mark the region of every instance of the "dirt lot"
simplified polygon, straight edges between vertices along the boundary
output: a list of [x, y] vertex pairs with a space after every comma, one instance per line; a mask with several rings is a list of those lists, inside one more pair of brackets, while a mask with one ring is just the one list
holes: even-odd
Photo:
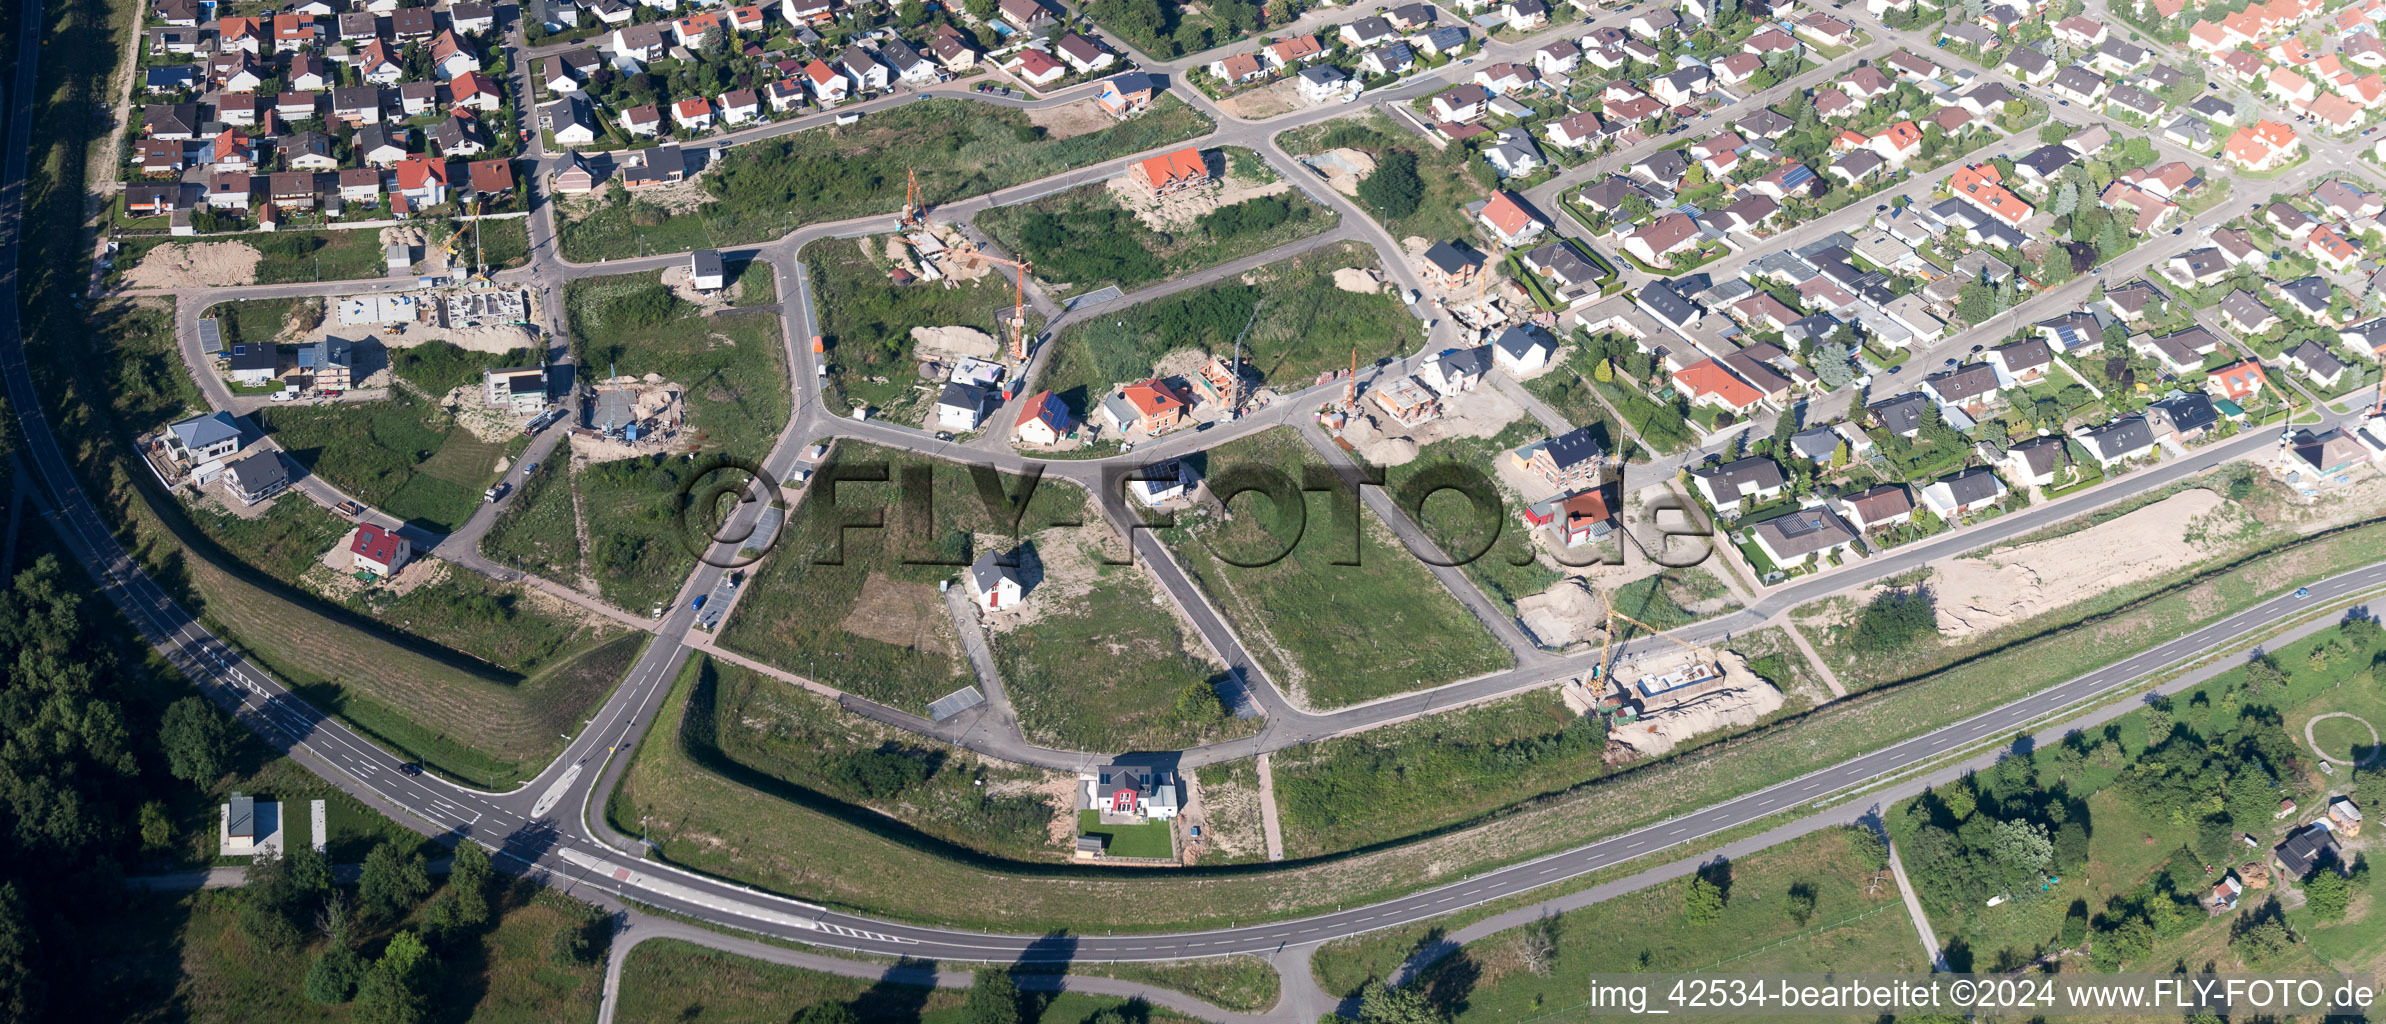
[[1324, 175], [1330, 187], [1343, 194], [1355, 196], [1360, 183], [1375, 170], [1375, 161], [1370, 155], [1354, 149], [1342, 148], [1304, 158], [1304, 162]]
[[1045, 129], [1047, 139], [1064, 139], [1099, 131], [1116, 123], [1114, 119], [1091, 99], [1052, 107], [1026, 110], [1030, 123]]
[[244, 242], [167, 243], [151, 250], [122, 275], [121, 286], [128, 289], [236, 286], [254, 284], [256, 268], [263, 257], [254, 247]]
[[1494, 388], [1484, 384], [1444, 404], [1442, 416], [1412, 429], [1402, 427], [1365, 400], [1361, 402], [1362, 415], [1354, 418], [1344, 430], [1344, 436], [1371, 464], [1386, 466], [1402, 465], [1417, 458], [1419, 448], [1444, 439], [1458, 437], [1485, 438], [1495, 436], [1524, 414], [1522, 407]]
[[1152, 196], [1128, 174], [1122, 174], [1109, 179], [1107, 186], [1114, 199], [1121, 207], [1134, 213], [1138, 220], [1156, 231], [1176, 231], [1191, 226], [1203, 214], [1252, 199], [1274, 195], [1291, 189], [1289, 183], [1273, 177], [1254, 179], [1230, 174], [1223, 152], [1212, 150], [1203, 154], [1215, 184], [1162, 196]]
[[2211, 490], [2186, 491], [2096, 526], [2048, 540], [1939, 561], [1934, 568], [1938, 623], [1942, 636], [1952, 640], [1992, 630], [2113, 589], [2178, 571], [2211, 553], [2200, 539], [2208, 534], [2233, 534], [2244, 514]]
[[875, 573], [866, 579], [861, 594], [839, 628], [863, 637], [954, 657], [958, 654], [957, 637], [942, 599], [933, 587], [923, 584], [898, 583]]
[[1288, 77], [1263, 87], [1244, 91], [1219, 102], [1218, 106], [1229, 115], [1249, 119], [1263, 119], [1278, 116], [1298, 108], [1298, 78]]

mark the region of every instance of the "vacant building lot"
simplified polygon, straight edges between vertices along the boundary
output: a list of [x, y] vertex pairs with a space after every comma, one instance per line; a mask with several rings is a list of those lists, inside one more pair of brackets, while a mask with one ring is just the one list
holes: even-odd
[[[1508, 668], [1512, 660], [1501, 646], [1369, 511], [1350, 512], [1357, 497], [1337, 480], [1334, 490], [1305, 493], [1303, 509], [1281, 508], [1259, 491], [1243, 494], [1226, 513], [1182, 513], [1162, 537], [1273, 679], [1313, 708], [1339, 707]], [[1297, 484], [1306, 470], [1325, 465], [1290, 428], [1281, 428], [1230, 443], [1207, 453], [1205, 475], [1214, 485], [1228, 469], [1265, 467], [1291, 474]]]
[[1176, 98], [1163, 95], [1146, 114], [1094, 132], [1062, 138], [1045, 136], [1024, 112], [958, 99], [929, 99], [870, 114], [857, 124], [745, 143], [704, 173], [703, 184], [712, 199], [691, 213], [671, 217], [635, 201], [611, 203], [562, 229], [562, 255], [583, 262], [648, 253], [724, 247], [775, 238], [812, 223], [894, 212], [907, 185], [907, 172], [915, 172], [931, 206], [979, 195], [1207, 134], [1215, 124]]
[[[936, 398], [938, 381], [924, 380], [917, 373], [919, 362], [967, 355], [991, 358], [1009, 335], [1007, 325], [1016, 300], [1009, 268], [991, 264], [955, 273], [957, 260], [947, 259], [947, 280], [895, 285], [888, 277], [895, 262], [886, 256], [890, 243], [909, 250], [892, 235], [819, 241], [803, 249], [829, 370], [821, 395], [827, 408], [843, 416], [857, 406], [872, 408], [880, 418], [916, 424]], [[963, 327], [987, 336], [977, 341], [988, 346], [973, 352], [951, 352], [918, 343], [914, 329]], [[1028, 313], [1030, 335], [1041, 327], [1041, 315]]]
[[433, 532], [448, 533], [461, 526], [482, 501], [482, 491], [501, 476], [501, 462], [520, 450], [526, 439], [514, 438], [501, 443], [481, 441], [438, 407], [402, 389], [393, 389], [388, 399], [369, 403], [336, 403], [308, 406], [271, 406], [258, 410], [256, 419], [298, 463], [370, 506]]
[[1061, 332], [1042, 383], [1076, 410], [1089, 411], [1117, 385], [1150, 377], [1172, 354], [1191, 352], [1230, 357], [1240, 335], [1246, 364], [1279, 393], [1310, 387], [1319, 373], [1348, 368], [1355, 348], [1359, 364], [1415, 350], [1421, 342], [1420, 326], [1390, 288], [1353, 292], [1336, 283], [1336, 270], [1379, 270], [1373, 249], [1356, 243], [1339, 243], [1250, 271], [1231, 280], [1166, 296], [1116, 313], [1106, 313]]
[[[991, 638], [997, 664], [1023, 729], [1031, 740], [1062, 748], [1110, 753], [1137, 750], [1174, 750], [1257, 731], [1259, 720], [1232, 717], [1214, 687], [1225, 671], [1138, 566], [1097, 565], [1095, 544], [1063, 540], [1036, 553], [1046, 569], [1046, 589], [1018, 614], [1029, 621], [998, 626]], [[1055, 565], [1066, 566], [1071, 594], [1051, 582]]]
[[387, 275], [385, 249], [376, 230], [341, 230], [249, 233], [232, 242], [184, 242], [164, 236], [127, 240], [116, 257], [113, 283], [129, 288], [170, 288], [286, 284], [324, 281], [377, 279]]
[[[1367, 157], [1380, 172], [1392, 153], [1404, 153], [1415, 160], [1415, 173], [1421, 183], [1418, 201], [1404, 210], [1388, 210], [1360, 201], [1394, 239], [1424, 238], [1430, 242], [1470, 236], [1474, 229], [1461, 207], [1489, 194], [1473, 177], [1469, 164], [1471, 150], [1461, 145], [1439, 150], [1399, 127], [1385, 114], [1371, 110], [1282, 133], [1277, 141], [1285, 151], [1304, 158], [1344, 149]], [[1355, 195], [1359, 179], [1334, 179], [1336, 190]]]
[[[753, 575], [722, 631], [721, 643], [734, 651], [827, 685], [918, 714], [931, 701], [974, 682], [938, 583], [966, 578], [967, 563], [988, 547], [1008, 551], [1012, 526], [991, 514], [966, 466], [845, 440], [814, 479], [768, 559]], [[1085, 493], [1073, 485], [1049, 480], [1037, 486], [1016, 526], [1040, 550], [1076, 540], [1077, 525], [1047, 530], [1052, 523], [1084, 524], [1091, 517]], [[934, 498], [925, 517], [897, 497], [907, 474], [929, 482]], [[890, 482], [828, 482], [838, 472], [881, 472]], [[848, 531], [839, 524], [883, 512], [885, 529]], [[1022, 484], [1018, 477], [1000, 477], [1005, 496], [1016, 496]], [[1028, 573], [1027, 607], [1038, 601], [1035, 576]]]
[[1056, 283], [1060, 294], [1075, 294], [1113, 285], [1126, 290], [1249, 256], [1334, 227], [1339, 217], [1293, 188], [1249, 149], [1227, 147], [1202, 153], [1218, 183], [1156, 200], [1127, 175], [980, 214], [974, 222], [1003, 247], [1035, 265], [1038, 278]]
[[687, 423], [680, 440], [682, 449], [754, 458], [768, 452], [787, 421], [791, 405], [785, 338], [780, 317], [764, 311], [736, 311], [707, 315], [670, 292], [657, 273], [574, 280], [568, 288], [566, 302], [584, 373], [597, 380], [610, 375], [645, 378], [652, 374], [684, 389]]

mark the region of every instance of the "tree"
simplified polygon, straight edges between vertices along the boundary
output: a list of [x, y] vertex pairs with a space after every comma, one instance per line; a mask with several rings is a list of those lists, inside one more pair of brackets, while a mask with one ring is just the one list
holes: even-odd
[[160, 723], [159, 737], [171, 774], [185, 781], [203, 785], [221, 776], [229, 763], [234, 741], [233, 727], [209, 701], [197, 696], [186, 696], [169, 706]]
[[2096, 245], [2101, 256], [2107, 260], [2115, 256], [2125, 249], [2126, 239], [2117, 222], [2107, 219], [2096, 237]]
[[353, 950], [344, 945], [334, 945], [325, 949], [313, 962], [305, 979], [304, 990], [308, 998], [318, 1003], [329, 1005], [346, 1003], [354, 998], [366, 970]]
[[850, 1004], [843, 1001], [826, 1001], [805, 1007], [792, 1018], [791, 1024], [859, 1024], [859, 1018]]
[[2008, 820], [1999, 822], [1994, 826], [1991, 853], [1998, 861], [2014, 871], [2026, 876], [2043, 872], [2053, 862], [2053, 846], [2044, 824], [2034, 821]]
[[977, 971], [964, 1003], [964, 1019], [971, 1024], [1019, 1024], [1021, 1019], [1019, 992], [1015, 981], [1007, 971], [999, 968], [985, 968]]
[[1811, 919], [1817, 907], [1817, 896], [1813, 887], [1805, 883], [1791, 885], [1784, 906], [1785, 913], [1796, 926], [1803, 928]]
[[2251, 692], [2259, 694], [2273, 687], [2283, 686], [2286, 681], [2286, 675], [2272, 656], [2264, 653], [2249, 661], [2246, 667], [2246, 685]]
[[2319, 920], [2331, 922], [2341, 919], [2345, 915], [2352, 896], [2351, 887], [2346, 878], [2331, 866], [2319, 868], [2309, 879], [2304, 881], [2302, 888], [2311, 909]]
[[1446, 1024], [1447, 1016], [1435, 1009], [1423, 994], [1414, 988], [1393, 989], [1379, 982], [1367, 990], [1362, 1000], [1358, 1019], [1365, 1024]]
[[1595, 366], [1593, 372], [1593, 379], [1599, 383], [1612, 383], [1614, 376], [1614, 370], [1611, 361], [1602, 357]]
[[455, 900], [458, 921], [467, 926], [477, 926], [485, 922], [489, 915], [488, 885], [492, 877], [491, 863], [487, 851], [476, 842], [465, 840], [458, 843], [454, 853], [447, 885]]
[[152, 800], [143, 803], [138, 811], [139, 827], [143, 850], [147, 853], [160, 853], [172, 846], [172, 824], [166, 813], [163, 802]]
[[1175, 703], [1176, 713], [1181, 720], [1196, 727], [1207, 728], [1228, 716], [1228, 710], [1217, 688], [1207, 680], [1194, 680], [1179, 691]]
[[35, 969], [39, 940], [29, 920], [25, 904], [14, 882], [0, 884], [0, 1019], [27, 1021], [39, 1019], [45, 1002], [42, 975]]
[[358, 894], [368, 912], [390, 919], [400, 917], [431, 890], [426, 862], [419, 852], [407, 858], [393, 843], [383, 842], [373, 847], [364, 861], [359, 879]]
[[1725, 905], [1723, 893], [1715, 883], [1702, 875], [1694, 875], [1689, 881], [1684, 894], [1685, 915], [1688, 921], [1695, 925], [1711, 924], [1720, 919]]
[[2278, 961], [2291, 951], [2298, 939], [2275, 914], [2264, 914], [2260, 920], [2244, 928], [2230, 939], [2230, 948], [2246, 966], [2258, 968]]
[[995, 14], [997, 7], [996, 0], [964, 0], [963, 8], [971, 17], [980, 21], [990, 20]]
[[1858, 650], [1868, 653], [1882, 653], [1904, 649], [1936, 635], [1935, 601], [1927, 590], [1916, 588], [1886, 591], [1874, 598], [1860, 615], [1852, 638]]
[[1850, 460], [1852, 455], [1850, 444], [1843, 439], [1835, 449], [1830, 464], [1832, 469], [1840, 469], [1846, 467]]
[[2065, 181], [2057, 192], [2052, 212], [2057, 216], [2066, 216], [2077, 210], [2080, 197], [2078, 187], [2075, 182]]
[[1417, 171], [1418, 162], [1415, 153], [1402, 149], [1392, 149], [1381, 157], [1375, 170], [1358, 185], [1357, 197], [1387, 218], [1404, 218], [1414, 213], [1423, 201], [1424, 185]]

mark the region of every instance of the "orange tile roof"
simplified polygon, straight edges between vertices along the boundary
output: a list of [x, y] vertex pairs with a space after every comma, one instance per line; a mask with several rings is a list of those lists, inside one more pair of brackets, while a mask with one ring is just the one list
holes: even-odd
[[2233, 400], [2249, 397], [2268, 384], [2267, 374], [2258, 362], [2249, 359], [2220, 368], [2212, 372], [2210, 379], [2218, 384], [2225, 396]]
[[1499, 231], [1510, 237], [1516, 236], [1538, 221], [1522, 204], [1519, 198], [1512, 192], [1501, 190], [1494, 193], [1481, 214]]
[[1949, 180], [1949, 186], [1956, 194], [1964, 197], [2006, 224], [2017, 227], [2034, 212], [2034, 208], [1998, 183], [2001, 177], [1993, 165], [1961, 167]]
[[1685, 367], [1673, 375], [1674, 383], [1695, 397], [1712, 394], [1723, 400], [1732, 409], [1745, 409], [1758, 403], [1762, 397], [1756, 389], [1729, 372], [1720, 362], [1711, 357]]
[[1207, 177], [1207, 168], [1197, 149], [1189, 147], [1143, 160], [1138, 166], [1144, 179], [1155, 188], [1183, 180]]
[[1181, 413], [1186, 405], [1185, 401], [1179, 396], [1162, 379], [1154, 378], [1125, 386], [1122, 391], [1125, 398], [1136, 409], [1140, 416], [1149, 417], [1171, 412]]

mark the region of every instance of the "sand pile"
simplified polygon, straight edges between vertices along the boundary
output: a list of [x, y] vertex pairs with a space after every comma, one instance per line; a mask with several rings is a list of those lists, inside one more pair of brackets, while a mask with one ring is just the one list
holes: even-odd
[[446, 341], [471, 352], [501, 353], [536, 347], [531, 334], [519, 325], [505, 324], [447, 331]]
[[2227, 507], [2223, 499], [2210, 490], [2186, 491], [2104, 523], [2053, 539], [1938, 562], [1933, 582], [1939, 630], [1945, 638], [1960, 638], [2008, 625], [2098, 594], [2176, 571], [2201, 559], [2204, 553], [2188, 536], [2200, 520]]
[[1605, 613], [1603, 602], [1584, 581], [1578, 578], [1569, 578], [1554, 585], [1542, 593], [1526, 597], [1516, 602], [1520, 624], [1537, 642], [1546, 647], [1559, 648], [1596, 638], [1603, 628]]
[[403, 244], [418, 252], [426, 252], [427, 241], [423, 231], [418, 228], [403, 226], [392, 226], [379, 229], [378, 239], [380, 246], [384, 249], [393, 244]]
[[1325, 176], [1330, 187], [1346, 195], [1355, 195], [1360, 183], [1375, 171], [1375, 160], [1366, 153], [1354, 149], [1340, 148], [1305, 158], [1305, 162]]
[[[1710, 657], [1723, 669], [1723, 678], [1646, 698], [1644, 711], [1635, 721], [1609, 729], [1607, 760], [1613, 763], [1660, 756], [1694, 736], [1715, 730], [1751, 726], [1784, 704], [1783, 696], [1773, 685], [1751, 673], [1744, 658], [1730, 652], [1701, 651], [1701, 657]], [[1628, 686], [1642, 676], [1638, 671], [1619, 669], [1616, 677]], [[1684, 659], [1676, 658], [1647, 666], [1658, 670], [1681, 664]]]
[[1380, 276], [1375, 270], [1364, 268], [1341, 268], [1332, 273], [1335, 286], [1342, 291], [1365, 294], [1376, 294], [1382, 290], [1382, 282]]
[[244, 242], [169, 243], [152, 249], [122, 276], [121, 286], [129, 289], [211, 287], [255, 284], [255, 272], [262, 255], [252, 246]]
[[996, 339], [984, 331], [962, 326], [915, 327], [910, 330], [915, 349], [961, 357], [988, 359], [996, 358], [1000, 350]]

